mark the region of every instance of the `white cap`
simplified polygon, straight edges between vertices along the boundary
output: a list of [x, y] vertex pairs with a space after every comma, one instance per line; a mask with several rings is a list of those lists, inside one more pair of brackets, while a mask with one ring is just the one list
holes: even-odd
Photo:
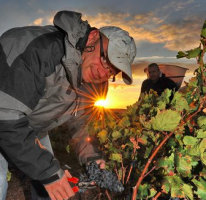
[[118, 27], [110, 26], [106, 26], [99, 29], [99, 31], [105, 35], [109, 40], [108, 49], [108, 57], [111, 63], [117, 68], [122, 71], [122, 77], [125, 83], [129, 85], [133, 83], [132, 74], [131, 65], [136, 55], [136, 46], [133, 38], [129, 36], [129, 32], [125, 31]]

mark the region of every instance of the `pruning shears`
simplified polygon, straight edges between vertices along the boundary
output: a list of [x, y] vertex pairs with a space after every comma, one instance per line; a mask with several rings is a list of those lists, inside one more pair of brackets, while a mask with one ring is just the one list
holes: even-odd
[[[81, 188], [83, 190], [95, 188], [96, 186], [95, 182], [93, 181], [79, 181], [79, 178], [73, 177], [69, 178], [67, 178], [68, 182], [70, 182], [76, 185], [72, 188], [72, 189], [74, 193], [78, 192]], [[65, 170], [68, 170], [72, 168], [67, 165], [63, 165], [65, 166], [61, 167]]]
[[79, 179], [75, 177], [71, 177], [73, 178], [67, 178], [68, 181], [76, 185], [72, 188], [72, 189], [75, 194], [77, 192], [81, 189], [91, 189], [96, 187], [95, 183], [93, 182], [95, 181], [85, 181], [79, 182]]

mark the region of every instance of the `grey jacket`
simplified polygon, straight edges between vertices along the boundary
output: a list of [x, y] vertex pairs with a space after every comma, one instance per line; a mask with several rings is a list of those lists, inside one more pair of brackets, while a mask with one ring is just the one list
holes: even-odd
[[[62, 172], [59, 162], [50, 152], [40, 147], [36, 139], [44, 132], [52, 129], [67, 121], [69, 124], [69, 132], [76, 143], [76, 151], [81, 164], [86, 162], [90, 159], [96, 159], [100, 158], [100, 152], [90, 143], [86, 141], [87, 134], [84, 127], [86, 122], [88, 111], [84, 108], [91, 108], [93, 96], [95, 92], [91, 93], [93, 87], [95, 91], [107, 87], [107, 83], [101, 84], [94, 87], [88, 84], [82, 84], [81, 75], [81, 62], [82, 64], [81, 52], [75, 47], [79, 41], [86, 41], [87, 33], [90, 27], [87, 21], [82, 21], [80, 13], [65, 11], [61, 11], [56, 14], [54, 18], [54, 26], [45, 26], [43, 27], [35, 26], [14, 28], [4, 33], [0, 39], [0, 148], [19, 169], [33, 179], [41, 181], [46, 184], [61, 178]], [[85, 93], [90, 94], [89, 98]]]

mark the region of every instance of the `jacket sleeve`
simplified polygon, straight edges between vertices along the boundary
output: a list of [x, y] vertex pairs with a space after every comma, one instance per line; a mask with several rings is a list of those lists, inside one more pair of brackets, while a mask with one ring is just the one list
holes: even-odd
[[108, 89], [108, 82], [99, 85], [93, 86], [95, 85], [85, 86], [87, 87], [86, 91], [84, 88], [80, 99], [80, 104], [78, 108], [77, 116], [73, 116], [67, 123], [69, 131], [72, 137], [78, 159], [80, 164], [84, 164], [88, 162], [93, 160], [102, 159], [103, 155], [101, 151], [99, 150], [98, 146], [98, 142], [97, 138], [91, 138], [91, 142], [87, 140], [89, 134], [86, 129], [87, 127], [88, 122], [94, 117], [95, 117], [94, 106], [95, 101], [99, 98], [106, 98], [106, 96]]
[[0, 120], [0, 146], [9, 158], [17, 167], [31, 178], [37, 180], [43, 181], [43, 180], [47, 179], [57, 173], [60, 173], [60, 168], [59, 163], [53, 156], [50, 152], [46, 150], [41, 148], [36, 140], [36, 134], [33, 129], [30, 128], [28, 123], [27, 116], [17, 120]]
[[[36, 138], [36, 132], [29, 126], [29, 122], [27, 117], [32, 111], [38, 103], [44, 93], [45, 85], [45, 66], [52, 66], [49, 60], [45, 60], [46, 52], [37, 51], [37, 46], [33, 48], [33, 45], [38, 45], [37, 41], [32, 44], [29, 43], [26, 50], [23, 36], [23, 40], [18, 33], [19, 40], [15, 39], [15, 31], [13, 36], [5, 34], [0, 39], [0, 60], [1, 58], [0, 67], [0, 148], [19, 169], [32, 179], [43, 181], [48, 179], [51, 181], [62, 176], [62, 171], [58, 162], [50, 152], [42, 148], [35, 142]], [[10, 30], [10, 34], [14, 32]]]

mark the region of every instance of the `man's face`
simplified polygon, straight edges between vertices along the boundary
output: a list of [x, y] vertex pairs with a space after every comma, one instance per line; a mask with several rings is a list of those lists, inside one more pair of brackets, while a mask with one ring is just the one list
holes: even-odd
[[148, 75], [148, 78], [152, 80], [154, 82], [155, 82], [159, 79], [160, 75], [160, 71], [159, 68], [158, 68], [154, 66], [148, 68], [148, 73], [147, 71]]
[[[108, 39], [105, 36], [101, 35], [102, 37], [102, 39], [98, 38], [93, 44], [90, 44], [90, 45], [95, 47], [94, 51], [90, 52], [83, 52], [82, 59], [83, 57], [82, 70], [82, 77], [84, 82], [91, 83], [99, 83], [107, 81], [110, 78], [114, 75], [116, 75], [119, 71], [109, 62], [107, 54], [108, 43]], [[100, 53], [100, 49], [102, 49], [101, 51]]]

